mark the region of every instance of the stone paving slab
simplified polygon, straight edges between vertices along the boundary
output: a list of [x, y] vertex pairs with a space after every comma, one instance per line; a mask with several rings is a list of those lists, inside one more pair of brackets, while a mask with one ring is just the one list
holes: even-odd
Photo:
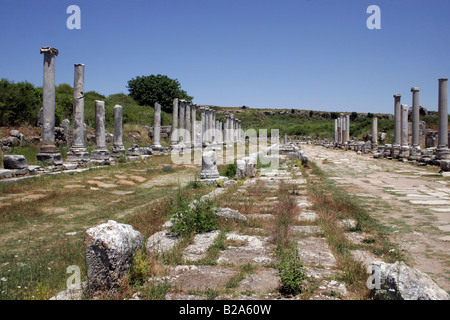
[[180, 265], [175, 267], [174, 267], [170, 275], [167, 279], [169, 284], [184, 292], [189, 291], [205, 291], [209, 289], [218, 290], [225, 288], [225, 286], [230, 279], [238, 273], [234, 268], [211, 266]]
[[291, 230], [294, 234], [307, 235], [314, 235], [323, 233], [323, 230], [318, 226], [293, 226], [292, 225]]
[[263, 236], [256, 236], [244, 235], [236, 233], [229, 233], [227, 236], [227, 240], [236, 242], [236, 245], [229, 245], [227, 249], [223, 251], [217, 261], [219, 263], [223, 262], [237, 264], [257, 263], [263, 265], [275, 262], [275, 258], [273, 253], [274, 245], [269, 243], [269, 237]]
[[238, 290], [242, 292], [247, 291], [251, 291], [257, 293], [263, 293], [276, 292], [280, 285], [280, 279], [278, 274], [278, 270], [271, 268], [264, 268], [259, 270], [255, 273], [251, 274], [241, 281], [239, 285]]
[[197, 234], [194, 238], [193, 243], [186, 247], [183, 253], [182, 257], [184, 260], [195, 261], [199, 260], [203, 258], [207, 255], [208, 249], [213, 243], [220, 233], [219, 229], [211, 232], [201, 234]]
[[329, 248], [325, 238], [309, 237], [307, 238], [298, 240], [297, 245], [300, 257], [304, 265], [309, 266], [328, 268], [336, 268], [337, 264], [336, 260], [334, 256]]

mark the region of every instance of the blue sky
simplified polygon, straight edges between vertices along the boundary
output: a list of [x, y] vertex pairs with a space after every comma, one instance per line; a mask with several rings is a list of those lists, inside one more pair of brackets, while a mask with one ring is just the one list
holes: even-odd
[[[420, 104], [430, 110], [437, 110], [438, 92], [438, 78], [450, 77], [450, 1], [440, 0], [189, 0], [131, 0], [127, 1], [99, 0], [82, 1], [48, 0], [0, 0], [0, 76], [17, 82], [26, 80], [41, 87], [43, 56], [38, 53], [41, 46], [52, 46], [60, 50], [56, 63], [56, 82], [73, 84], [74, 63], [85, 63], [85, 91], [93, 90], [106, 95], [123, 92], [128, 94], [127, 81], [137, 76], [155, 74], [163, 74], [179, 80], [183, 89], [193, 96], [196, 103], [226, 106], [248, 106], [256, 108], [291, 108], [333, 111], [393, 113], [393, 94], [402, 93], [402, 102], [411, 105], [411, 86], [421, 87]], [[378, 5], [381, 10], [381, 30], [370, 30], [366, 27], [367, 9], [371, 5]], [[81, 30], [69, 30], [65, 24], [70, 15], [65, 11], [69, 5], [78, 5], [81, 10]]]

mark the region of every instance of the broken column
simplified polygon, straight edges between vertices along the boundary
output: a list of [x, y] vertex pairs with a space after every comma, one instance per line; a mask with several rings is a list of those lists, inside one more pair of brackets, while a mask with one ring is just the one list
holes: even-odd
[[105, 102], [103, 101], [95, 100], [95, 130], [96, 148], [91, 153], [91, 160], [95, 160], [95, 162], [100, 161], [104, 164], [104, 161], [109, 160], [110, 155], [108, 150], [106, 148], [105, 131]]
[[125, 154], [125, 149], [123, 143], [123, 109], [121, 105], [115, 105], [113, 110], [114, 124], [114, 130], [113, 143], [111, 155], [112, 156], [117, 158]]
[[412, 96], [412, 146], [410, 152], [410, 160], [416, 160], [420, 157], [421, 151], [419, 137], [419, 123], [420, 119], [419, 108], [420, 108], [419, 103], [419, 92], [420, 88], [416, 87], [411, 88]]
[[401, 137], [401, 107], [400, 102], [401, 96], [400, 94], [396, 94], [392, 97], [394, 97], [394, 141], [392, 146], [391, 157], [394, 158], [398, 158], [398, 155], [400, 151]]
[[171, 136], [171, 147], [173, 147], [178, 144], [178, 137], [179, 133], [178, 126], [178, 109], [179, 99], [177, 98], [176, 97], [173, 101], [172, 119]]
[[81, 164], [85, 164], [89, 162], [89, 154], [85, 146], [84, 131], [84, 68], [85, 64], [75, 64], [74, 79], [74, 87], [73, 110], [73, 139], [72, 145], [67, 155], [67, 162], [72, 162]]
[[409, 145], [408, 140], [409, 136], [408, 131], [408, 107], [406, 104], [402, 104], [401, 107], [401, 144], [399, 156], [398, 155], [399, 159], [405, 159], [409, 157]]
[[219, 177], [219, 173], [217, 169], [217, 156], [215, 152], [213, 151], [207, 151], [203, 153], [202, 158], [202, 170], [200, 176], [201, 179], [218, 179]]
[[157, 102], [155, 102], [154, 107], [154, 124], [153, 128], [154, 132], [153, 139], [153, 143], [152, 147], [153, 151], [161, 152], [164, 149], [161, 145], [160, 139], [161, 135], [161, 105]]
[[54, 165], [62, 165], [62, 157], [60, 151], [55, 145], [55, 57], [59, 54], [58, 50], [52, 47], [42, 47], [39, 52], [44, 54], [43, 90], [43, 105], [42, 138], [43, 142], [39, 152], [36, 156], [38, 161], [42, 161]]

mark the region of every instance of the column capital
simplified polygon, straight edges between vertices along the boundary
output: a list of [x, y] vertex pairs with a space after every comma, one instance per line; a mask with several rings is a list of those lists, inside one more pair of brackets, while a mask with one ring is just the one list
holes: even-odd
[[51, 47], [41, 47], [40, 50], [41, 55], [43, 53], [52, 53], [56, 55], [57, 57], [59, 54], [59, 53], [58, 49]]
[[420, 90], [420, 88], [418, 87], [412, 87], [411, 90], [411, 92], [419, 92]]
[[401, 94], [394, 94], [393, 97], [396, 98], [400, 98], [401, 96]]

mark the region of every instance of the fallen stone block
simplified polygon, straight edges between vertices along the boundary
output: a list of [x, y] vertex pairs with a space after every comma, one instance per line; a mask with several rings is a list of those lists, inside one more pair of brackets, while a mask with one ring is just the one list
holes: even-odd
[[90, 293], [102, 290], [114, 290], [119, 286], [120, 280], [126, 273], [131, 265], [132, 259], [136, 250], [143, 248], [143, 239], [139, 231], [134, 230], [132, 226], [118, 223], [110, 219], [108, 222], [89, 229], [85, 233], [86, 257], [88, 284]]
[[28, 167], [27, 161], [25, 157], [22, 155], [5, 155], [3, 158], [3, 162], [5, 170], [6, 169], [27, 169]]
[[376, 277], [374, 287], [375, 287], [372, 291], [375, 299], [402, 300], [450, 300], [450, 295], [442, 289], [426, 274], [414, 268], [409, 267], [403, 262], [398, 262], [398, 261], [393, 264], [382, 263], [373, 263], [372, 266], [373, 277]]

